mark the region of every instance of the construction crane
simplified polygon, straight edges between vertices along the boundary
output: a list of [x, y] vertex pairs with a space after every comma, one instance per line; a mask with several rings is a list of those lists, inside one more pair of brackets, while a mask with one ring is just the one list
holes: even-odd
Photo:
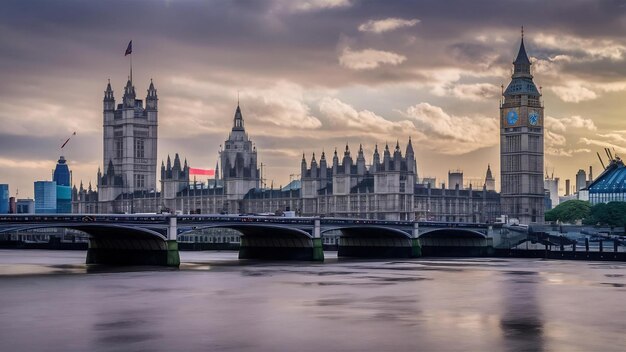
[[606, 170], [606, 167], [603, 162], [599, 153], [598, 151], [597, 154], [597, 155], [600, 162], [604, 170], [605, 168]]

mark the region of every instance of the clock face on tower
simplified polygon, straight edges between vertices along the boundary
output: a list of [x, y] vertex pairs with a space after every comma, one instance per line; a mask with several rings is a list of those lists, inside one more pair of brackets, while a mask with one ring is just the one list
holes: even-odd
[[533, 111], [532, 110], [529, 114], [528, 119], [530, 124], [534, 126], [537, 125], [539, 118], [539, 116], [537, 112]]
[[509, 125], [513, 125], [517, 122], [518, 118], [518, 116], [517, 111], [513, 110], [509, 110], [506, 116], [507, 121]]

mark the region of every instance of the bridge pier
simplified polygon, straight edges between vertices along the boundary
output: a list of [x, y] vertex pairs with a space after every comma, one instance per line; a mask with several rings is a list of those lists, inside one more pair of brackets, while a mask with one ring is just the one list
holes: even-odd
[[324, 261], [324, 255], [322, 242], [321, 235], [321, 228], [320, 219], [316, 218], [314, 221], [313, 236], [313, 261]]
[[180, 259], [178, 247], [177, 236], [177, 217], [172, 215], [169, 219], [169, 225], [167, 233], [168, 236], [167, 241], [167, 259], [166, 266], [176, 267], [180, 267]]
[[126, 229], [109, 228], [105, 227], [99, 228], [93, 228], [86, 231], [90, 234], [89, 245], [86, 260], [86, 264], [120, 265], [141, 265], [160, 266], [179, 267], [180, 260], [176, 238], [177, 228], [177, 219], [175, 215], [168, 218], [167, 241], [156, 235], [145, 234], [140, 231], [134, 231]]
[[414, 224], [414, 225], [411, 242], [412, 252], [412, 256], [413, 258], [417, 258], [422, 256], [421, 245], [419, 241], [419, 225], [417, 221]]

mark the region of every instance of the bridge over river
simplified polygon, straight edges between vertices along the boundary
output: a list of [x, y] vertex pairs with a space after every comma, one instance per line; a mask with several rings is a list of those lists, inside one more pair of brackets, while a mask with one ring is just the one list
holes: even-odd
[[393, 221], [363, 219], [305, 217], [244, 216], [216, 215], [181, 215], [159, 214], [139, 215], [113, 214], [105, 215], [83, 214], [30, 214], [26, 215], [0, 215], [0, 233], [9, 233], [42, 228], [66, 228], [82, 231], [90, 237], [86, 263], [91, 264], [141, 265], [155, 265], [176, 266], [180, 264], [177, 238], [182, 235], [209, 228], [229, 228], [241, 233], [240, 259], [273, 259], [323, 261], [322, 238], [326, 232], [340, 233], [338, 252], [339, 257], [365, 257], [408, 258], [445, 253], [449, 255], [467, 256], [484, 255], [493, 249], [493, 225], [439, 222]]

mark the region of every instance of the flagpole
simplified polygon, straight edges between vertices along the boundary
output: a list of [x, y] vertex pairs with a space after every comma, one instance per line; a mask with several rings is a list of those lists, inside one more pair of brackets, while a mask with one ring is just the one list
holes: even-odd
[[132, 73], [132, 51], [130, 54], [130, 77], [131, 85], [133, 84]]

